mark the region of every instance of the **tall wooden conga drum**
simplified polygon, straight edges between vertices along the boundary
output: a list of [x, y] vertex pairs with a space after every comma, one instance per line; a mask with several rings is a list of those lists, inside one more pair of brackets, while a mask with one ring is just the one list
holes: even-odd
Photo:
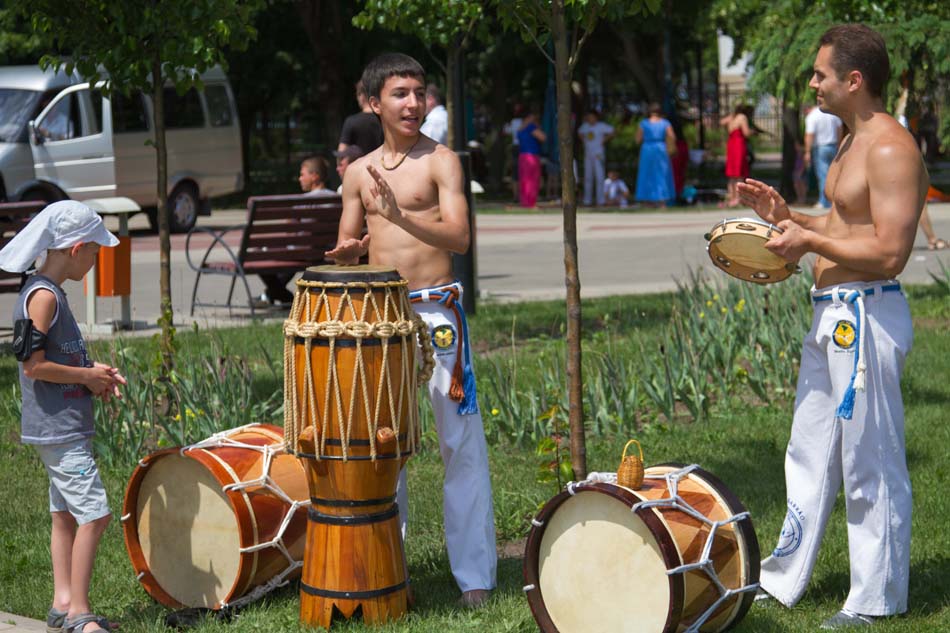
[[395, 497], [399, 472], [416, 447], [419, 437], [417, 386], [432, 374], [432, 354], [427, 327], [410, 306], [407, 284], [394, 269], [376, 266], [322, 266], [307, 269], [299, 280], [290, 316], [285, 322], [285, 435], [289, 449], [305, 461], [311, 499], [301, 589], [301, 622], [329, 628], [335, 610], [348, 619], [360, 607], [365, 621], [380, 622], [400, 617], [407, 611], [408, 577]]
[[730, 629], [742, 619], [753, 602], [760, 571], [760, 552], [749, 514], [739, 500], [718, 478], [694, 465], [671, 464], [646, 468], [642, 486], [636, 490], [605, 481], [574, 484], [548, 502], [534, 519], [526, 547], [524, 570], [526, 595], [533, 614], [543, 633], [626, 633], [718, 633]]

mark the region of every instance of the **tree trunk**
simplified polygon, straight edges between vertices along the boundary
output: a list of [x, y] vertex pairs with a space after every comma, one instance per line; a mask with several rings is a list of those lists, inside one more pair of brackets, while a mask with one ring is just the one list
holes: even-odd
[[155, 146], [157, 154], [157, 213], [160, 253], [160, 277], [161, 315], [159, 320], [161, 327], [160, 348], [162, 371], [162, 378], [167, 377], [173, 367], [174, 355], [174, 336], [172, 304], [170, 290], [170, 243], [169, 214], [167, 200], [167, 152], [164, 113], [164, 84], [159, 53], [155, 53], [152, 60], [152, 94], [155, 137]]
[[336, 0], [297, 0], [296, 5], [314, 54], [314, 65], [320, 80], [316, 81], [317, 103], [313, 104], [323, 115], [327, 145], [336, 148], [344, 117], [345, 103], [352, 103], [343, 99], [353, 99], [352, 85], [347, 85], [344, 79], [344, 29], [341, 11], [341, 3]]
[[447, 147], [456, 150], [462, 149], [456, 146], [456, 108], [461, 106], [456, 101], [458, 88], [457, 84], [458, 80], [458, 68], [460, 52], [457, 42], [450, 44], [447, 51], [446, 60], [446, 88], [444, 96], [448, 125], [446, 143]]
[[581, 308], [577, 242], [575, 181], [573, 170], [574, 149], [573, 132], [571, 125], [571, 73], [569, 65], [569, 53], [563, 0], [553, 0], [552, 5], [552, 33], [555, 50], [556, 95], [558, 116], [558, 135], [562, 189], [562, 196], [567, 329], [566, 372], [568, 383], [570, 436], [572, 465], [575, 480], [579, 481], [586, 478], [587, 473], [582, 384], [581, 323]]
[[796, 199], [794, 180], [794, 172], [797, 156], [796, 145], [799, 133], [799, 110], [794, 107], [788, 107], [783, 98], [782, 105], [782, 156], [780, 190], [781, 195], [788, 201], [794, 200], [800, 204], [805, 201]]

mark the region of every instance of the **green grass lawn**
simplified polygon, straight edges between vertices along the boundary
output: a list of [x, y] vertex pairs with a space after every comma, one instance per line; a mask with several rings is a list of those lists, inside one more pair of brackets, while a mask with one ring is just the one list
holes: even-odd
[[[410, 459], [410, 534], [407, 544], [408, 563], [418, 604], [406, 619], [373, 629], [358, 621], [334, 623], [337, 631], [400, 631], [445, 633], [467, 631], [532, 631], [537, 629], [523, 596], [520, 545], [538, 508], [556, 493], [555, 485], [536, 481], [540, 459], [532, 448], [514, 448], [503, 443], [492, 447], [490, 455], [498, 535], [505, 554], [498, 563], [498, 589], [486, 609], [468, 612], [455, 606], [457, 592], [449, 570], [441, 524], [441, 462], [431, 438], [420, 455]], [[950, 503], [944, 492], [950, 482], [948, 409], [950, 405], [950, 338], [948, 299], [930, 287], [910, 290], [916, 325], [915, 345], [904, 376], [908, 459], [915, 492], [909, 614], [882, 622], [877, 630], [889, 632], [950, 631], [950, 557], [945, 546]], [[763, 553], [771, 551], [785, 514], [783, 459], [793, 405], [786, 394], [764, 403], [737, 392], [732, 400], [715, 403], [709, 422], [648, 423], [636, 436], [643, 444], [647, 464], [669, 461], [696, 462], [722, 479], [750, 509]], [[42, 619], [48, 607], [52, 588], [48, 542], [47, 479], [33, 450], [18, 443], [18, 420], [0, 415], [0, 610]], [[842, 605], [849, 587], [845, 515], [840, 499], [831, 519], [810, 588], [799, 605], [789, 610], [775, 604], [755, 604], [736, 632], [810, 632]], [[118, 519], [108, 529], [98, 555], [91, 596], [94, 608], [121, 622], [124, 632], [161, 631], [167, 610], [153, 602], [136, 581], [125, 551]], [[555, 302], [508, 305], [483, 304], [472, 321], [473, 336], [483, 357], [505, 353], [514, 345], [528, 360], [562, 338], [564, 304]], [[584, 303], [588, 343], [596, 347], [598, 331], [608, 322], [617, 336], [656, 336], [670, 315], [670, 295], [606, 298]], [[199, 629], [245, 631], [299, 630], [297, 589], [294, 583], [244, 610], [230, 626], [208, 620]], [[257, 359], [263, 346], [280, 353], [280, 325], [252, 327], [218, 331], [217, 335], [233, 352]], [[590, 470], [615, 470], [626, 437], [588, 437], [588, 461]], [[130, 468], [106, 469], [103, 476], [117, 516]], [[182, 354], [197, 354], [208, 347], [208, 333], [181, 333]], [[0, 359], [0, 388], [7, 399], [16, 374], [11, 356]], [[268, 372], [255, 373], [255, 391], [263, 395], [279, 387]], [[129, 346], [148, 346], [148, 341], [132, 341]]]

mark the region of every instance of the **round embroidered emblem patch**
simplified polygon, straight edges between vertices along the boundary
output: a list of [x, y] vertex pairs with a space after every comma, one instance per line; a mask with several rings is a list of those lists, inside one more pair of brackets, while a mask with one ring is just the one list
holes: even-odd
[[436, 327], [433, 332], [432, 337], [433, 346], [438, 350], [447, 350], [452, 348], [456, 342], [456, 334], [454, 329], [451, 325], [445, 324]]
[[783, 557], [788, 556], [795, 552], [799, 547], [802, 541], [802, 526], [798, 517], [789, 509], [782, 527], [778, 542], [773, 552], [773, 556], [778, 557]]
[[855, 330], [853, 325], [849, 321], [843, 320], [839, 320], [836, 325], [833, 334], [834, 343], [839, 347], [843, 349], [849, 349], [854, 345], [855, 339]]

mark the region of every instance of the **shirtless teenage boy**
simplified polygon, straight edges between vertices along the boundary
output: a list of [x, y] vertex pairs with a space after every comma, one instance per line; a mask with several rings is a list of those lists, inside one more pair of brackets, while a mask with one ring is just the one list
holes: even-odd
[[885, 112], [881, 95], [890, 70], [886, 47], [880, 35], [863, 25], [851, 24], [830, 28], [821, 38], [810, 86], [816, 90], [820, 109], [840, 116], [851, 132], [843, 141], [827, 175], [826, 194], [833, 206], [828, 213], [816, 217], [792, 212], [774, 189], [753, 179], [739, 185], [740, 198], [764, 219], [785, 229], [765, 246], [791, 262], [810, 252], [816, 253], [813, 326], [804, 342], [793, 423], [785, 463], [788, 511], [775, 551], [762, 563], [761, 588], [788, 607], [801, 599], [813, 569], [825, 527], [843, 478], [847, 511], [851, 588], [843, 609], [822, 624], [823, 629], [871, 625], [873, 618], [907, 611], [911, 521], [911, 486], [905, 458], [903, 410], [900, 387], [901, 372], [913, 338], [909, 308], [895, 277], [905, 268], [928, 187], [926, 168], [910, 134]]
[[[497, 558], [486, 441], [476, 399], [467, 329], [460, 300], [462, 288], [452, 275], [451, 253], [465, 253], [470, 243], [467, 203], [463, 191], [463, 170], [454, 152], [419, 133], [426, 111], [426, 86], [423, 68], [412, 58], [401, 54], [383, 54], [372, 61], [364, 71], [362, 79], [373, 111], [381, 118], [385, 139], [382, 146], [355, 161], [345, 173], [343, 185], [343, 209], [337, 246], [325, 255], [340, 264], [355, 264], [368, 250], [370, 263], [394, 267], [408, 281], [413, 306], [430, 327], [437, 364], [429, 388], [445, 470], [444, 495], [444, 520], [449, 562], [466, 606], [482, 605], [495, 585]], [[397, 500], [405, 533], [407, 501], [405, 471], [401, 474]], [[360, 240], [364, 217], [369, 233]]]

